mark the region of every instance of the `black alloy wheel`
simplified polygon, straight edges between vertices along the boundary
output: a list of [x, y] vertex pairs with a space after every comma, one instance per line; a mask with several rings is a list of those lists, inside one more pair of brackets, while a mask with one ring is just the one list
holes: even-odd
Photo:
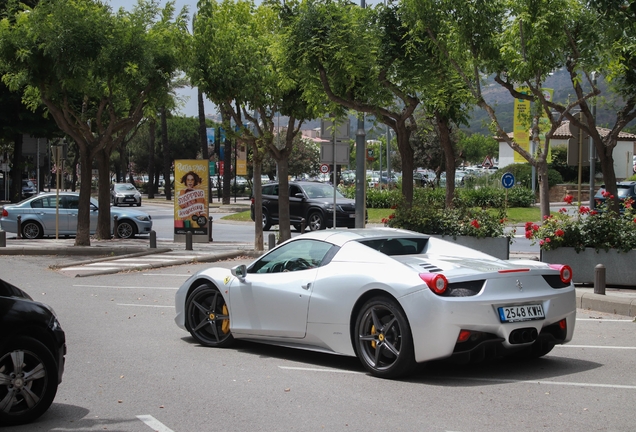
[[58, 370], [54, 357], [47, 347], [40, 342], [30, 337], [18, 337], [0, 351], [0, 425], [16, 425], [31, 422], [43, 414], [53, 402], [58, 386]]
[[372, 375], [383, 378], [396, 378], [407, 375], [413, 372], [417, 364], [414, 357], [414, 350], [411, 330], [402, 308], [391, 298], [382, 296], [373, 298], [365, 303], [357, 317], [355, 329], [355, 344], [356, 352], [363, 365]]
[[218, 289], [212, 285], [204, 284], [195, 289], [188, 297], [186, 301], [186, 326], [195, 340], [205, 346], [222, 348], [230, 346], [234, 341], [230, 328], [229, 312], [224, 298]]

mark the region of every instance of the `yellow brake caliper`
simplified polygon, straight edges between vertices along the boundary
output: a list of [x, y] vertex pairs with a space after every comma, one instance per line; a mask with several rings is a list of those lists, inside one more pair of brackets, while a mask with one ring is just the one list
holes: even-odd
[[[376, 334], [376, 331], [375, 326], [372, 326], [371, 330], [371, 334], [374, 335]], [[371, 342], [372, 347], [375, 349], [377, 344], [376, 344], [375, 340]]]
[[[226, 319], [222, 321], [222, 325], [221, 329], [224, 334], [227, 334], [230, 330], [230, 320], [228, 319]], [[222, 309], [222, 313], [227, 316], [228, 314], [228, 310], [226, 305], [224, 304]]]

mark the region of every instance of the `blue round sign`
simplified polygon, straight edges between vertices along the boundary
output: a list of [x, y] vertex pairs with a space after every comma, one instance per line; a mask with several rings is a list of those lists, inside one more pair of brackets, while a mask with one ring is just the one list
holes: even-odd
[[501, 182], [503, 187], [507, 189], [513, 187], [515, 183], [515, 178], [513, 174], [509, 172], [506, 172], [502, 177]]

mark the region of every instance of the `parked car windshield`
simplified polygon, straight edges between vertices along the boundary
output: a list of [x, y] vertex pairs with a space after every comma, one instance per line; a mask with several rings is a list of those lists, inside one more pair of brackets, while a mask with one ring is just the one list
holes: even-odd
[[345, 198], [339, 191], [332, 186], [327, 184], [315, 183], [317, 184], [308, 185], [304, 186], [305, 192], [309, 198], [332, 198], [334, 195], [334, 190], [337, 198]]
[[126, 184], [115, 184], [115, 189], [119, 191], [136, 191], [136, 189], [133, 185], [129, 183], [124, 183]]

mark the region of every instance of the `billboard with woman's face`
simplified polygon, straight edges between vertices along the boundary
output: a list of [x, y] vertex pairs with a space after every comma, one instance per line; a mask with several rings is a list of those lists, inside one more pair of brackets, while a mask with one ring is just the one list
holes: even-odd
[[184, 235], [188, 232], [192, 232], [193, 236], [205, 236], [207, 242], [208, 230], [208, 207], [209, 199], [208, 194], [209, 188], [208, 183], [209, 179], [208, 172], [208, 161], [204, 160], [176, 160], [174, 165], [175, 169], [175, 187], [174, 228], [175, 240], [177, 235]]

